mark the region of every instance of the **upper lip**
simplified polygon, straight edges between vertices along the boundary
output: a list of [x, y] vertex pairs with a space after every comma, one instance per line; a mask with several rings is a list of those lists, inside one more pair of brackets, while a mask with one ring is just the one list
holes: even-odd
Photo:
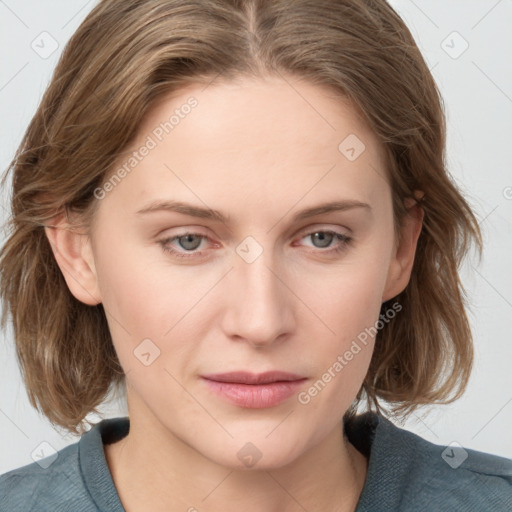
[[266, 384], [276, 382], [289, 381], [293, 381], [305, 379], [303, 376], [287, 372], [279, 371], [270, 371], [257, 374], [244, 371], [235, 371], [233, 372], [203, 375], [203, 378], [214, 381], [230, 383], [253, 384], [255, 385], [260, 384]]

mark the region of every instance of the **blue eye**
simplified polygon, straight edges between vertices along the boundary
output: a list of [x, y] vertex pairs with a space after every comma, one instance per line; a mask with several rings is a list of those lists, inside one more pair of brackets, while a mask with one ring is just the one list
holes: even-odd
[[[195, 250], [200, 246], [203, 239], [209, 240], [207, 236], [197, 233], [187, 232], [182, 234], [161, 240], [158, 242], [161, 246], [163, 251], [172, 255], [178, 258], [199, 258], [204, 256], [204, 251]], [[314, 240], [319, 241], [324, 246], [317, 247], [320, 251], [314, 251], [322, 254], [341, 253], [352, 240], [352, 238], [336, 231], [326, 230], [318, 230], [307, 233], [300, 238], [314, 237]], [[178, 250], [171, 245], [174, 241], [178, 242], [182, 250]], [[332, 241], [339, 242], [331, 249]]]
[[[324, 252], [332, 252], [330, 251], [338, 252], [344, 249], [351, 239], [345, 235], [334, 231], [324, 231], [320, 230], [309, 233], [305, 237], [313, 237], [313, 240], [319, 241], [324, 244], [326, 239], [328, 243], [318, 248], [330, 247], [330, 242], [337, 239], [339, 242], [335, 247], [335, 248], [328, 251], [321, 251]], [[320, 236], [315, 238], [316, 235], [320, 235]], [[325, 236], [327, 233], [327, 237]]]
[[[183, 245], [186, 245], [181, 247], [186, 250], [193, 251], [201, 244], [195, 244], [192, 239], [196, 237], [200, 239], [206, 239], [207, 237], [203, 235], [196, 233], [192, 233], [188, 232], [176, 236], [159, 241], [161, 246], [164, 251], [170, 253], [174, 256], [181, 258], [197, 257], [198, 253], [200, 256], [201, 251], [197, 252], [193, 252], [189, 254], [177, 250], [173, 248], [169, 244], [177, 239], [182, 244], [181, 240], [185, 240]], [[190, 245], [195, 246], [190, 248]]]

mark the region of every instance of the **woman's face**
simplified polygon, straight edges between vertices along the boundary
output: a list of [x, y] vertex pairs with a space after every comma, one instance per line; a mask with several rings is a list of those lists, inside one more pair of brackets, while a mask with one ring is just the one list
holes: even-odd
[[[382, 302], [400, 293], [408, 281], [414, 249], [395, 247], [391, 195], [379, 144], [349, 105], [320, 87], [291, 79], [283, 80], [225, 82], [191, 86], [160, 102], [145, 119], [136, 141], [116, 168], [117, 177], [96, 193], [99, 203], [93, 226], [89, 262], [95, 285], [89, 291], [103, 303], [117, 353], [126, 375], [129, 409], [133, 423], [179, 440], [209, 459], [227, 466], [279, 467], [294, 460], [332, 433], [360, 389], [372, 356], [375, 327]], [[244, 375], [219, 375], [234, 372], [261, 373], [282, 371], [292, 375], [269, 375], [266, 385], [242, 383]], [[346, 207], [322, 212], [320, 206], [336, 202]], [[177, 202], [189, 205], [190, 211], [176, 209]], [[318, 207], [315, 215], [303, 214]]]

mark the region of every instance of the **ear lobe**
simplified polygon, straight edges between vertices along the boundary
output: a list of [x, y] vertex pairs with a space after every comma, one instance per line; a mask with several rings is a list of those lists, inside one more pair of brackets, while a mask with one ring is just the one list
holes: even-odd
[[401, 239], [397, 247], [389, 267], [387, 279], [384, 292], [382, 298], [382, 303], [394, 297], [403, 291], [409, 282], [412, 271], [418, 239], [423, 225], [424, 211], [416, 202], [413, 198], [407, 198], [404, 202], [408, 211], [403, 220], [401, 231]]
[[68, 223], [65, 214], [61, 214], [53, 219], [51, 224], [45, 226], [45, 232], [50, 244], [55, 258], [71, 293], [80, 301], [88, 305], [96, 305], [101, 302], [90, 239], [86, 234], [82, 233]]

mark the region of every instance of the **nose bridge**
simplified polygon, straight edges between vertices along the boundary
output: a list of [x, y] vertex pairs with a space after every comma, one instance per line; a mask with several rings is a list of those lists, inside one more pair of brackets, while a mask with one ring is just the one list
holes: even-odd
[[[229, 277], [230, 281], [228, 304], [227, 323], [225, 327], [230, 335], [237, 335], [254, 344], [261, 345], [272, 343], [278, 336], [291, 328], [290, 322], [293, 317], [291, 309], [290, 292], [285, 285], [286, 278], [282, 273], [282, 266], [277, 263], [272, 248], [261, 243], [254, 237], [248, 235], [236, 248], [236, 253], [234, 257], [234, 268]], [[272, 237], [267, 237], [267, 242]]]

